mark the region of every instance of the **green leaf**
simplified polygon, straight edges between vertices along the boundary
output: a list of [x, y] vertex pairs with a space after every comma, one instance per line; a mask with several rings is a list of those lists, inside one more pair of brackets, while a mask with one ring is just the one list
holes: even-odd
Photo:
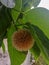
[[[47, 56], [49, 59], [49, 40], [45, 34], [36, 26], [34, 26], [34, 28], [38, 37], [41, 41], [45, 51], [46, 51]], [[42, 53], [41, 51], [41, 55], [44, 55]], [[44, 58], [43, 56], [44, 60], [46, 59]]]
[[[28, 28], [32, 34], [38, 46], [41, 51], [43, 57], [47, 64], [49, 65], [49, 40], [47, 41], [44, 39], [48, 39], [47, 38], [43, 39], [45, 38], [43, 37], [40, 39], [37, 34], [36, 32], [38, 31], [34, 29], [34, 26], [29, 23], [28, 25], [27, 23], [28, 27]], [[46, 41], [44, 45], [43, 41], [45, 40]], [[41, 40], [42, 38], [43, 40]], [[39, 34], [39, 36], [40, 36], [40, 35]]]
[[11, 9], [11, 15], [14, 21], [16, 22], [17, 19], [21, 11], [21, 4], [22, 4], [21, 0], [15, 0], [15, 7]]
[[27, 11], [31, 9], [31, 7], [35, 7], [39, 4], [41, 0], [15, 0], [15, 4], [16, 4], [14, 8], [12, 8], [18, 11], [16, 12], [23, 12]]
[[12, 24], [8, 31], [8, 49], [11, 61], [11, 65], [19, 65], [24, 61], [26, 56], [25, 51], [24, 53], [22, 52], [17, 51], [13, 46], [12, 43], [12, 36], [13, 34], [16, 30], [13, 24]]
[[16, 23], [16, 21], [17, 19], [20, 13], [20, 12], [15, 11], [17, 10], [11, 9], [11, 16]]
[[26, 13], [24, 17], [28, 20], [26, 21], [30, 21], [28, 22], [32, 23], [40, 28], [45, 34], [49, 39], [49, 10], [48, 10], [44, 8], [39, 7], [39, 8], [32, 9], [32, 10]]
[[2, 40], [6, 34], [7, 29], [11, 23], [11, 20], [13, 19], [10, 18], [8, 9], [3, 6], [1, 10], [0, 11], [0, 40]]
[[22, 11], [27, 11], [31, 9], [31, 7], [36, 7], [40, 2], [40, 0], [22, 0]]
[[47, 53], [49, 58], [49, 40], [46, 35], [41, 31], [43, 30], [40, 30], [37, 26], [33, 26], [39, 39], [41, 40], [42, 44], [45, 48], [45, 49]]
[[12, 17], [14, 21], [16, 21], [18, 17], [21, 12], [29, 11], [30, 10], [32, 6], [37, 6], [39, 4], [40, 0], [16, 0], [15, 3], [16, 4], [14, 8], [12, 9], [11, 10]]
[[38, 60], [38, 58], [40, 55], [40, 50], [36, 43], [36, 41], [34, 45], [30, 50], [31, 52], [34, 56], [35, 60]]
[[13, 9], [17, 10], [19, 13], [21, 10], [22, 4], [22, 0], [15, 0], [15, 7]]

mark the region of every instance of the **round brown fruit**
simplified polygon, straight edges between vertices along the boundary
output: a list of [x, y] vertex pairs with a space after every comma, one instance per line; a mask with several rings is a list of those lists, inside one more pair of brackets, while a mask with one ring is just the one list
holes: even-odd
[[12, 39], [12, 43], [15, 48], [20, 51], [26, 51], [33, 47], [34, 43], [34, 39], [29, 31], [24, 29], [25, 30], [22, 29], [20, 30], [19, 30], [13, 33]]

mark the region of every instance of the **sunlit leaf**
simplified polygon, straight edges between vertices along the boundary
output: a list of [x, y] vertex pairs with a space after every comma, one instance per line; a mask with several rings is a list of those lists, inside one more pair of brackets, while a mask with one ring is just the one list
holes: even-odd
[[16, 30], [13, 24], [12, 25], [8, 32], [8, 49], [10, 56], [11, 61], [11, 65], [19, 65], [25, 60], [26, 54], [22, 52], [17, 51], [13, 46], [12, 43], [12, 33], [13, 35], [14, 31], [16, 31]]
[[27, 20], [28, 21], [31, 23], [32, 23], [40, 28], [45, 34], [49, 39], [49, 10], [48, 10], [44, 8], [39, 8], [41, 7], [33, 9], [25, 14], [25, 17]]

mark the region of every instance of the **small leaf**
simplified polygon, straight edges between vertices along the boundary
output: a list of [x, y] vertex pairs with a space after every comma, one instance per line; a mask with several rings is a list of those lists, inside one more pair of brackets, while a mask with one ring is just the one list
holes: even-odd
[[8, 49], [10, 56], [11, 61], [11, 65], [19, 65], [25, 60], [26, 54], [22, 52], [17, 51], [13, 46], [12, 43], [12, 36], [13, 34], [16, 30], [13, 24], [12, 24], [9, 30], [8, 31]]

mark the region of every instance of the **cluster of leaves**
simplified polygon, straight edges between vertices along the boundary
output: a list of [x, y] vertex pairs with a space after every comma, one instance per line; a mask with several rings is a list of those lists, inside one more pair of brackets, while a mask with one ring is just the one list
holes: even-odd
[[[14, 31], [15, 31], [20, 28], [24, 28], [28, 29], [31, 33], [35, 40], [35, 42], [34, 47], [30, 49], [30, 52], [35, 56], [33, 57], [37, 60], [40, 55], [41, 54], [48, 65], [49, 65], [49, 10], [45, 9], [46, 8], [37, 7], [38, 3], [39, 5], [40, 0], [15, 0], [15, 7], [11, 9], [6, 7], [5, 8], [4, 4], [0, 10], [0, 46], [2, 46], [2, 40], [6, 37], [8, 41], [8, 49], [11, 61], [11, 65], [20, 65], [25, 59], [27, 52], [20, 52], [15, 49], [12, 45], [12, 40], [11, 39]], [[31, 7], [34, 7], [34, 9], [31, 9]]]

